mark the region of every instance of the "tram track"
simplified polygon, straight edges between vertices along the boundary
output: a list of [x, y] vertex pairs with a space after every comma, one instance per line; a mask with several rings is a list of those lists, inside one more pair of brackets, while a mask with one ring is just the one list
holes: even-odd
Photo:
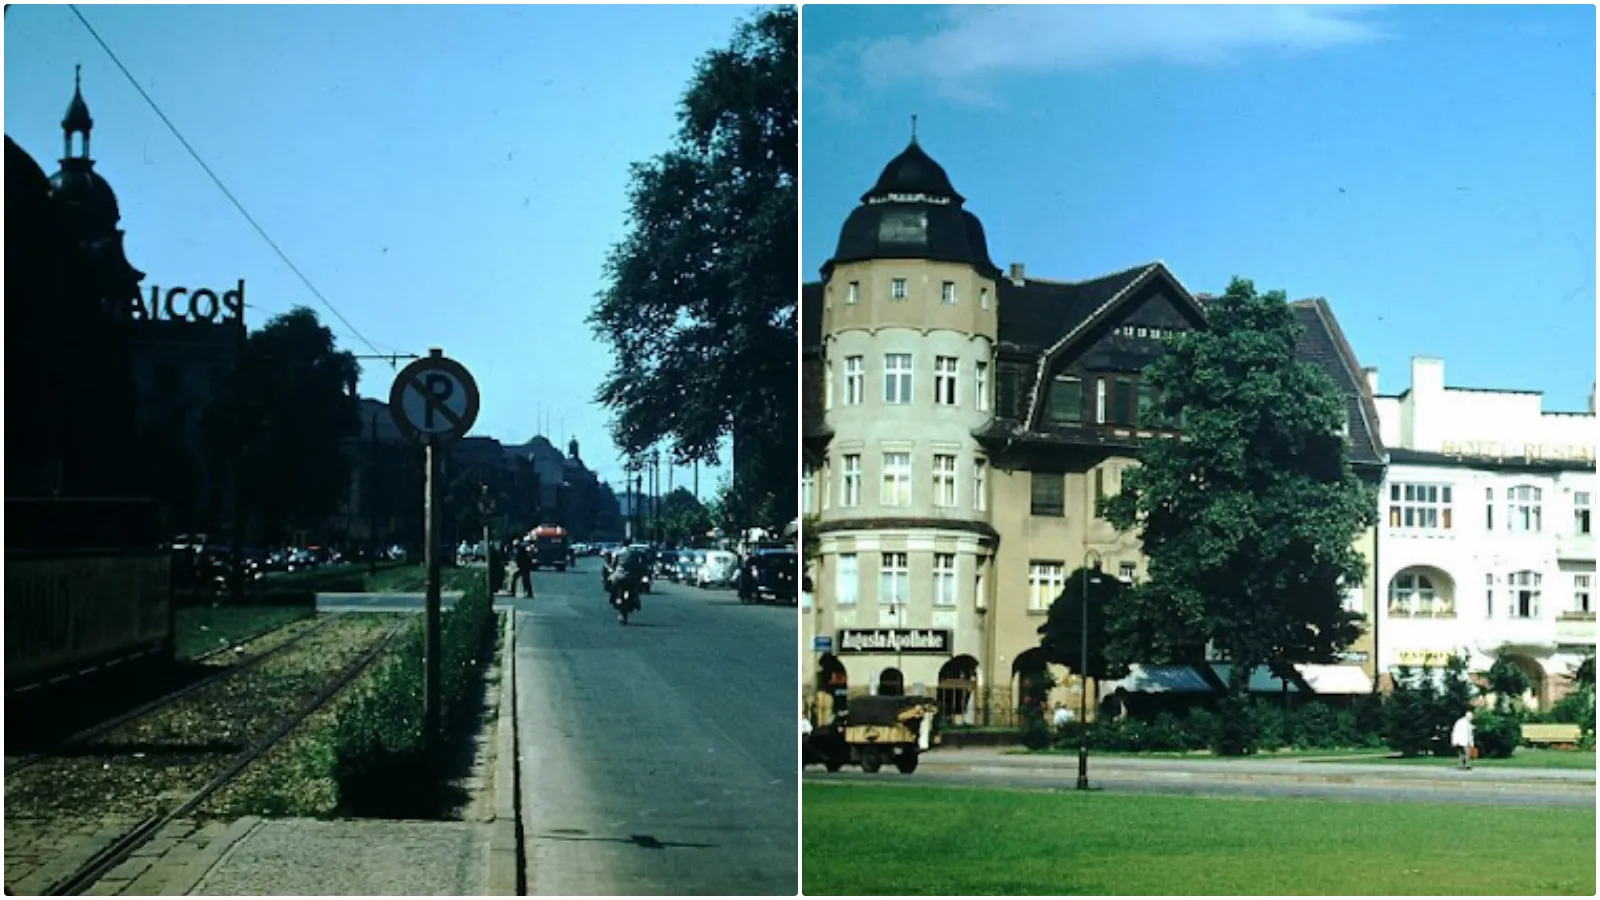
[[169, 824], [200, 808], [206, 801], [236, 778], [251, 764], [269, 752], [345, 689], [377, 660], [406, 626], [406, 621], [392, 626], [385, 635], [344, 669], [310, 699], [282, 718], [265, 735], [239, 754], [181, 802], [169, 808], [158, 808], [93, 856], [71, 874], [46, 888], [42, 893], [55, 896], [83, 894], [153, 839]]
[[[303, 641], [330, 628], [344, 614], [334, 613], [322, 622], [304, 630], [282, 643], [224, 667], [213, 673], [70, 735], [46, 749], [6, 763], [4, 775], [8, 778], [61, 755], [62, 751], [88, 743], [142, 717], [158, 711], [204, 689], [240, 675], [296, 646]], [[192, 661], [199, 662], [216, 657], [233, 649], [271, 636], [294, 623], [270, 628], [197, 657]]]

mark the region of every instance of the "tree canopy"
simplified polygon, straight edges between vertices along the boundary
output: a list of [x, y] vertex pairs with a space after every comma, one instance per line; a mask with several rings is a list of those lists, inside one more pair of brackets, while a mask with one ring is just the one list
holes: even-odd
[[[1125, 586], [1122, 581], [1108, 573], [1081, 568], [1069, 577], [1062, 593], [1050, 606], [1046, 620], [1038, 629], [1042, 647], [1049, 662], [1065, 666], [1076, 674], [1086, 674], [1097, 681], [1122, 677], [1128, 673], [1127, 665], [1119, 660], [1109, 659], [1106, 652], [1111, 626], [1107, 618], [1119, 609]], [[1088, 606], [1088, 628], [1087, 667], [1082, 663], [1084, 607], [1086, 595]]]
[[693, 544], [703, 539], [713, 526], [712, 515], [687, 488], [678, 487], [662, 499], [659, 512], [662, 536], [665, 540], [681, 546]]
[[1230, 694], [1242, 698], [1251, 672], [1262, 663], [1332, 662], [1359, 634], [1360, 615], [1344, 608], [1346, 589], [1360, 584], [1365, 566], [1352, 542], [1373, 520], [1374, 498], [1348, 466], [1342, 434], [1343, 399], [1323, 371], [1295, 359], [1296, 324], [1281, 292], [1258, 294], [1252, 282], [1234, 278], [1225, 295], [1207, 305], [1209, 329], [1178, 336], [1145, 372], [1157, 395], [1153, 413], [1165, 421], [1186, 420], [1182, 440], [1153, 440], [1141, 451], [1140, 465], [1126, 472], [1120, 493], [1105, 500], [1104, 514], [1118, 529], [1137, 531], [1150, 562], [1148, 581], [1136, 587], [1113, 625], [1113, 655], [1126, 662], [1189, 661], [1208, 644], [1231, 663]]
[[703, 56], [679, 105], [679, 130], [672, 150], [632, 167], [628, 235], [610, 251], [605, 273], [608, 283], [590, 317], [592, 327], [614, 352], [614, 365], [598, 391], [598, 400], [612, 412], [612, 436], [625, 455], [634, 456], [664, 442], [679, 465], [697, 461], [719, 464], [718, 445], [738, 427], [736, 454], [749, 454], [750, 471], [767, 473], [747, 494], [783, 493], [774, 479], [782, 478], [792, 496], [797, 398], [796, 361], [797, 183], [798, 151], [797, 10], [779, 6], [741, 25], [729, 46]]
[[360, 433], [359, 406], [354, 392], [360, 368], [352, 354], [336, 349], [334, 336], [311, 309], [300, 307], [272, 319], [247, 339], [242, 367], [245, 462], [242, 487], [244, 506], [258, 519], [268, 540], [283, 536], [287, 529], [317, 527], [338, 510], [348, 491], [351, 467], [342, 442]]

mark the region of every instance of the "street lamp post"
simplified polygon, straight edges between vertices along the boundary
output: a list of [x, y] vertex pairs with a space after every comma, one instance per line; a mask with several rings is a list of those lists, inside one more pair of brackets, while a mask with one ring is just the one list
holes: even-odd
[[1087, 716], [1088, 642], [1087, 637], [1089, 594], [1089, 585], [1091, 581], [1098, 584], [1101, 579], [1094, 573], [1099, 571], [1100, 561], [1097, 553], [1091, 551], [1085, 556], [1080, 624], [1080, 657], [1079, 662], [1080, 692], [1079, 741], [1079, 762], [1076, 790], [1088, 790], [1088, 720]]

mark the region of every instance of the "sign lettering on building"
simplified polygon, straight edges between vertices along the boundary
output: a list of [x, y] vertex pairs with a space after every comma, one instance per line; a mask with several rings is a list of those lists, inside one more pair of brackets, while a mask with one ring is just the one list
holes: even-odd
[[163, 291], [159, 286], [151, 285], [148, 298], [137, 296], [130, 300], [130, 316], [134, 321], [149, 322], [178, 322], [196, 325], [231, 324], [242, 320], [244, 308], [244, 281], [240, 278], [237, 288], [218, 295], [215, 291], [205, 288], [192, 291], [181, 286]]
[[949, 654], [951, 645], [951, 632], [947, 630], [927, 629], [844, 629], [839, 632], [838, 653]]
[[1400, 650], [1397, 655], [1399, 665], [1415, 667], [1434, 668], [1445, 667], [1451, 655], [1448, 651], [1426, 650]]
[[1491, 441], [1467, 441], [1463, 442], [1446, 442], [1441, 447], [1441, 452], [1446, 455], [1469, 458], [1503, 460], [1520, 457], [1526, 462], [1552, 461], [1561, 462], [1595, 462], [1594, 448], [1579, 445], [1518, 443]]

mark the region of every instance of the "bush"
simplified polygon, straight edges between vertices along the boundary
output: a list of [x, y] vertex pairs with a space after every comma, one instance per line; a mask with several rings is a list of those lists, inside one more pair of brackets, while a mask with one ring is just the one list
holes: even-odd
[[1219, 702], [1209, 742], [1212, 751], [1220, 756], [1239, 756], [1251, 754], [1259, 747], [1262, 739], [1260, 728], [1261, 715], [1257, 707], [1246, 700], [1228, 697]]
[[1324, 703], [1312, 701], [1295, 710], [1293, 717], [1295, 746], [1319, 749], [1353, 747], [1362, 745], [1356, 729], [1356, 716], [1351, 710], [1334, 708]]
[[1512, 714], [1483, 711], [1476, 714], [1474, 724], [1474, 742], [1482, 758], [1509, 758], [1521, 742], [1522, 732], [1521, 724], [1516, 716]]
[[[333, 752], [326, 759], [339, 792], [339, 808], [347, 814], [393, 818], [433, 817], [441, 813], [449, 769], [427, 755], [423, 731], [423, 621], [413, 622], [392, 646], [389, 657], [340, 719], [335, 731]], [[493, 619], [491, 601], [483, 585], [470, 588], [452, 609], [444, 612], [441, 619], [441, 722], [447, 730], [476, 709], [467, 701], [480, 677], [482, 655]]]

